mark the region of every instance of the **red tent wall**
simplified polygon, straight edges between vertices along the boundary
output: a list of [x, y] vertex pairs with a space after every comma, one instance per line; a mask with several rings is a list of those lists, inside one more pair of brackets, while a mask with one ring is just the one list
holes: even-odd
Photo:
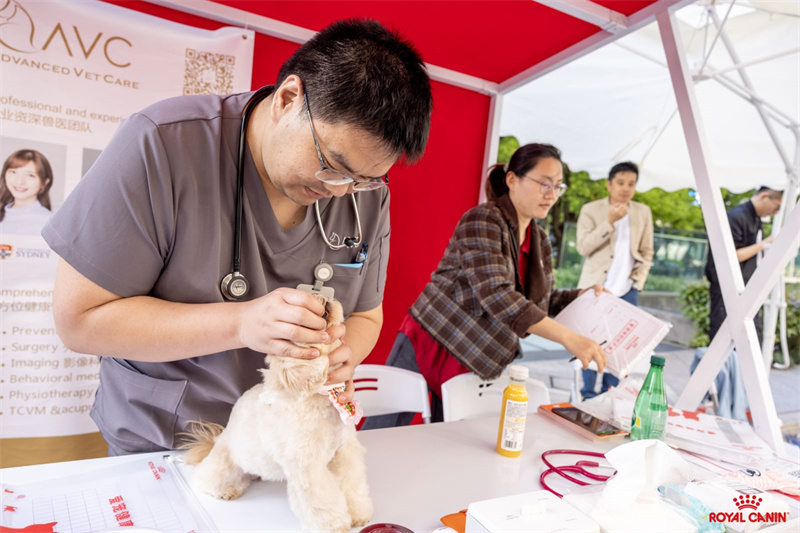
[[[476, 204], [478, 196], [489, 109], [489, 96], [437, 82], [433, 82], [434, 109], [430, 139], [424, 158], [412, 167], [399, 166], [391, 171], [392, 202], [391, 207], [392, 227], [391, 250], [384, 304], [385, 321], [380, 338], [367, 362], [380, 364], [384, 362], [391, 348], [400, 322], [428, 279], [442, 254], [454, 227], [463, 212]], [[258, 33], [256, 37], [253, 71], [253, 88], [273, 83], [282, 64], [300, 45]], [[220, 23], [140, 1], [106, 0], [112, 3], [187, 25], [208, 29], [221, 28]]]

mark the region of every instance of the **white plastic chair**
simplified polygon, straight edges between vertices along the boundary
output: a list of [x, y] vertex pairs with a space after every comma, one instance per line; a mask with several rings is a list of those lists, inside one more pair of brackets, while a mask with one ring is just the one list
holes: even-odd
[[431, 423], [431, 411], [428, 394], [428, 386], [421, 374], [404, 369], [384, 365], [362, 364], [355, 367], [354, 375], [355, 397], [359, 402], [366, 417], [383, 415], [404, 412], [411, 412], [420, 413], [425, 423]]
[[[581, 391], [583, 384], [582, 370], [583, 370], [582, 362], [577, 359], [570, 362], [573, 370], [573, 384], [571, 385], [570, 396], [570, 401], [573, 405], [582, 401]], [[595, 381], [595, 391], [598, 391], [598, 383], [600, 388], [602, 388], [603, 373], [599, 372]], [[598, 371], [597, 363], [593, 360], [589, 364], [588, 369]]]
[[[468, 373], [453, 377], [442, 385], [443, 418], [445, 422], [494, 416], [499, 416], [501, 412], [503, 392], [509, 382], [509, 377], [506, 370], [497, 380], [484, 381], [474, 373]], [[550, 403], [549, 391], [545, 383], [529, 377], [525, 385], [529, 395], [528, 412], [535, 412], [539, 405]]]

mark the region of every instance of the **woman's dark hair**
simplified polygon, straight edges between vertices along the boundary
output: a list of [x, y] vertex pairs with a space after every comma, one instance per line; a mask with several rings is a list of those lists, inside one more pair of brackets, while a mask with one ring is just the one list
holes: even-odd
[[29, 149], [24, 149], [13, 153], [6, 160], [3, 165], [0, 175], [0, 221], [4, 219], [6, 206], [15, 201], [14, 198], [6, 183], [6, 172], [10, 169], [17, 168], [33, 162], [38, 176], [43, 186], [37, 197], [40, 204], [51, 211], [51, 204], [49, 196], [49, 191], [53, 182], [53, 173], [49, 162], [44, 155], [35, 150]]
[[505, 180], [507, 172], [510, 171], [521, 177], [535, 167], [544, 158], [553, 158], [561, 162], [561, 153], [557, 148], [549, 144], [531, 143], [521, 147], [514, 152], [507, 166], [501, 164], [497, 164], [491, 167], [486, 182], [486, 195], [489, 200], [495, 200], [508, 193], [509, 189]]
[[291, 75], [298, 75], [302, 81], [315, 118], [333, 124], [343, 123], [353, 125], [380, 139], [391, 152], [398, 157], [404, 154], [408, 162], [416, 161], [423, 155], [429, 134], [431, 110], [433, 106], [430, 82], [423, 60], [412, 44], [374, 20], [364, 19], [350, 19], [336, 22], [325, 28], [300, 47], [281, 67], [276, 83], [278, 87]]

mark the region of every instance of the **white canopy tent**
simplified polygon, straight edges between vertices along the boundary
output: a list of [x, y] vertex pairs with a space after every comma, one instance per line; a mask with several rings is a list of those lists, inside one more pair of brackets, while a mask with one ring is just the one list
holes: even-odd
[[[542, 141], [557, 144], [574, 170], [587, 170], [594, 179], [602, 179], [615, 161], [632, 160], [641, 164], [640, 190], [659, 187], [670, 191], [689, 187], [698, 190], [712, 250], [715, 258], [728, 317], [683, 392], [677, 406], [682, 409], [695, 409], [733, 347], [738, 351], [756, 430], [776, 450], [781, 447], [781, 436], [767, 378], [772, 349], [775, 316], [783, 301], [782, 273], [800, 247], [800, 210], [795, 203], [800, 184], [800, 3], [751, 0], [738, 8], [731, 2], [702, 1], [683, 9], [680, 15], [670, 9], [657, 14], [655, 23], [504, 96], [499, 129], [501, 135], [515, 135], [521, 142]], [[785, 189], [783, 208], [773, 224], [778, 237], [745, 289], [719, 187], [743, 192], [759, 185]], [[766, 329], [764, 365], [752, 319], [775, 286]]]
[[[505, 95], [500, 128], [501, 135], [514, 135], [521, 143], [549, 141], [558, 146], [572, 169], [587, 171], [593, 179], [603, 179], [615, 162], [630, 160], [641, 164], [638, 190], [696, 188], [658, 25], [653, 23]], [[731, 69], [735, 63], [721, 39], [715, 42], [716, 29], [706, 4], [693, 4], [680, 9], [676, 15], [706, 132], [711, 167], [723, 187], [740, 193], [760, 184], [785, 189], [787, 172], [797, 146], [796, 130], [800, 121], [800, 3], [740, 2], [717, 2], [715, 10], [742, 63], [748, 63], [747, 72], [769, 115], [776, 117], [773, 130], [789, 164], [781, 158], [755, 106], [744, 97], [749, 91]]]
[[[680, 17], [670, 9], [657, 14], [655, 23], [506, 95], [499, 130], [503, 135], [515, 135], [521, 142], [548, 141], [560, 146], [573, 169], [587, 170], [594, 179], [604, 178], [612, 163], [628, 159], [642, 164], [640, 183], [644, 189], [656, 186], [669, 190], [691, 187], [698, 190], [712, 251], [715, 257], [728, 317], [681, 395], [676, 407], [694, 410], [734, 346], [738, 351], [756, 430], [776, 451], [781, 445], [780, 431], [760, 348], [752, 320], [800, 246], [800, 208], [794, 206], [800, 174], [800, 65], [798, 55], [800, 40], [800, 4], [751, 1], [736, 13], [731, 2], [704, 2], [685, 8]], [[775, 230], [784, 227], [745, 289], [719, 188], [744, 191], [763, 184], [786, 190], [783, 208], [775, 223]], [[783, 288], [782, 281], [773, 292], [771, 331]], [[701, 22], [693, 25], [678, 21], [682, 19]], [[766, 341], [771, 362], [771, 339]], [[736, 71], [736, 79], [724, 71]]]

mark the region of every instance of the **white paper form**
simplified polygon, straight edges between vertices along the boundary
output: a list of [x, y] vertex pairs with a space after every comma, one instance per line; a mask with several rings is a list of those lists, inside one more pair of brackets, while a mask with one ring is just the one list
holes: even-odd
[[152, 456], [81, 474], [28, 484], [11, 486], [1, 485], [3, 510], [0, 519], [0, 531], [24, 530], [30, 532], [82, 533], [142, 529], [167, 532], [196, 533], [215, 530], [210, 522], [193, 514], [177, 473], [164, 458]]
[[579, 334], [589, 338], [600, 344], [606, 353], [608, 370], [620, 378], [626, 377], [646, 355], [650, 354], [669, 331], [671, 325], [656, 318], [637, 307], [605, 292], [596, 297], [593, 290], [589, 290], [572, 302], [556, 316], [555, 320]]

